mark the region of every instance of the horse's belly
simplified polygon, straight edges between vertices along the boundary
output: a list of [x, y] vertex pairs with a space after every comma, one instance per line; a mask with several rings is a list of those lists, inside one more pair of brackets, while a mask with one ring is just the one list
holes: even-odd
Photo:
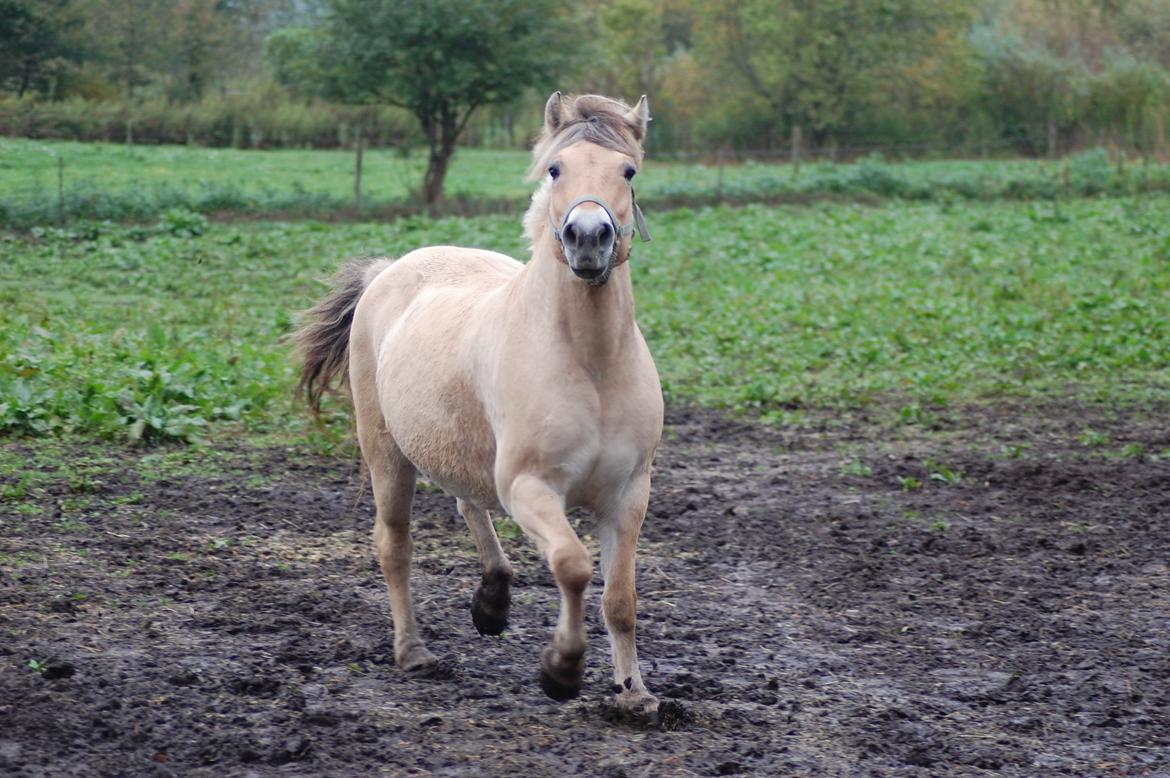
[[[453, 348], [427, 348], [425, 343], [407, 333], [407, 337], [387, 339], [379, 356], [378, 379], [382, 410], [388, 431], [403, 454], [424, 477], [449, 493], [489, 510], [500, 510], [493, 475], [496, 453], [495, 436]], [[427, 338], [432, 345], [437, 341]]]
[[488, 510], [502, 511], [493, 478], [495, 447], [490, 429], [480, 429], [474, 423], [456, 424], [437, 423], [425, 428], [415, 419], [391, 427], [391, 432], [402, 451], [423, 477], [448, 493]]

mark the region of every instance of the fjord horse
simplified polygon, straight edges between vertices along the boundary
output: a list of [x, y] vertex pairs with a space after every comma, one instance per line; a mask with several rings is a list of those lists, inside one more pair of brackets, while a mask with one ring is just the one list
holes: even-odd
[[649, 112], [644, 96], [634, 107], [600, 96], [563, 97], [558, 91], [549, 99], [530, 177], [543, 179], [523, 222], [533, 250], [526, 264], [492, 251], [444, 246], [421, 248], [398, 259], [352, 262], [340, 269], [332, 293], [310, 311], [296, 338], [304, 363], [300, 382], [315, 407], [333, 382], [347, 379], [356, 417], [357, 435], [376, 501], [375, 545], [390, 595], [396, 662], [403, 669], [423, 668], [437, 661], [420, 637], [410, 592], [410, 512], [418, 474], [451, 493], [475, 540], [484, 573], [471, 607], [480, 634], [501, 634], [507, 623], [513, 572], [496, 536], [491, 512], [509, 513], [545, 556], [561, 594], [559, 621], [541, 660], [541, 688], [557, 701], [576, 697], [583, 681], [586, 638], [583, 609], [593, 567], [591, 555], [573, 530], [565, 511], [580, 506], [596, 515], [603, 586], [602, 611], [612, 644], [614, 689], [619, 707], [635, 713], [653, 713], [659, 704], [642, 682], [635, 644], [635, 547], [647, 508], [652, 461], [663, 425], [663, 401], [656, 367], [635, 320], [629, 260], [635, 232], [648, 239], [631, 183], [641, 164]]

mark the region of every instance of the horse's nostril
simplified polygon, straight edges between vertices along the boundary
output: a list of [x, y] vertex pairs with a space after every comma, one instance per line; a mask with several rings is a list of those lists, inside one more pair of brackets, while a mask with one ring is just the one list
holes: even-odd
[[599, 231], [598, 238], [599, 245], [606, 245], [612, 240], [613, 234], [611, 226], [607, 223], [603, 223]]
[[568, 224], [564, 227], [563, 234], [563, 238], [564, 242], [570, 245], [576, 245], [577, 241], [577, 232], [572, 224]]

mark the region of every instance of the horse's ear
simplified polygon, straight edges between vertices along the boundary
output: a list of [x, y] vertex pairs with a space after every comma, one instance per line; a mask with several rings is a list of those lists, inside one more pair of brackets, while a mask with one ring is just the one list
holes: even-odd
[[550, 97], [546, 103], [544, 114], [544, 120], [545, 128], [549, 133], [554, 132], [565, 122], [565, 113], [562, 92], [556, 91]]
[[647, 125], [651, 118], [649, 111], [647, 96], [643, 94], [634, 107], [627, 113], [626, 118], [634, 127], [637, 140], [641, 141], [645, 138]]

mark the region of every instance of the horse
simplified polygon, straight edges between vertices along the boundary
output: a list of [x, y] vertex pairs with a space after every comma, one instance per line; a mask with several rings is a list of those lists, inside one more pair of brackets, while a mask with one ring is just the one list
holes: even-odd
[[562, 702], [580, 694], [585, 668], [584, 603], [593, 572], [592, 556], [571, 527], [566, 511], [580, 506], [596, 516], [603, 583], [602, 612], [610, 639], [616, 706], [635, 715], [654, 715], [659, 703], [643, 683], [636, 652], [635, 548], [649, 503], [652, 461], [663, 430], [663, 400], [657, 369], [636, 321], [629, 263], [635, 231], [649, 239], [631, 182], [641, 165], [649, 111], [645, 95], [634, 105], [597, 95], [565, 96], [558, 91], [548, 98], [528, 180], [543, 179], [522, 222], [532, 250], [527, 264], [489, 250], [444, 246], [421, 248], [396, 259], [349, 261], [338, 270], [331, 293], [310, 310], [295, 337], [303, 363], [299, 384], [314, 409], [338, 383], [348, 389], [356, 421], [357, 437], [376, 505], [374, 544], [389, 592], [396, 664], [404, 670], [426, 669], [437, 661], [420, 636], [410, 590], [412, 496], [419, 475], [451, 494], [475, 541], [483, 573], [470, 609], [479, 634], [500, 635], [507, 626], [513, 570], [499, 542], [491, 516], [502, 511], [512, 517], [543, 554], [560, 591], [560, 614], [550, 643], [541, 654], [540, 684], [547, 696]]

